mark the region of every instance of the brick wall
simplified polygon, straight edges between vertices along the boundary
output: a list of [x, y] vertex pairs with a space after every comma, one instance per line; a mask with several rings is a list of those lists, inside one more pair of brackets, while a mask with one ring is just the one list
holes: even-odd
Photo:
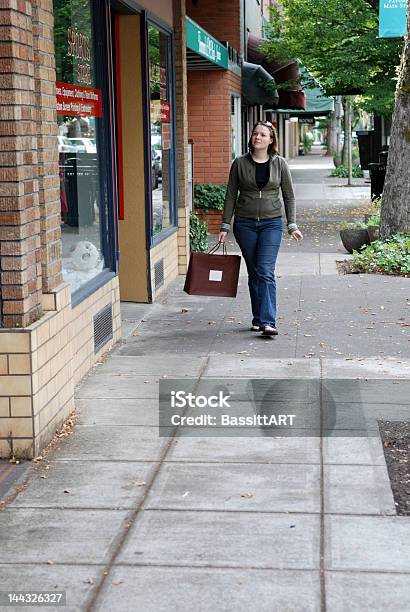
[[176, 102], [176, 181], [178, 216], [178, 228], [177, 245], [178, 269], [179, 273], [185, 273], [187, 268], [187, 256], [189, 252], [189, 211], [187, 207], [188, 201], [187, 197], [188, 177], [187, 154], [186, 148], [188, 143], [188, 120], [187, 97], [187, 68], [186, 53], [185, 0], [174, 0], [173, 4], [174, 18], [175, 75]]
[[51, 291], [62, 282], [61, 261], [62, 252], [61, 237], [60, 186], [58, 162], [56, 104], [55, 93], [55, 68], [53, 26], [53, 5], [52, 0], [32, 0], [33, 10], [33, 36], [35, 96], [36, 100], [37, 147], [39, 168], [38, 181], [38, 188], [40, 211], [42, 258], [42, 284], [43, 292], [47, 293]]
[[188, 72], [188, 112], [189, 138], [194, 140], [194, 183], [208, 182], [216, 184], [226, 183], [232, 159], [231, 154], [231, 93], [240, 93], [241, 83], [239, 76], [228, 70], [217, 70], [199, 71], [193, 70]]
[[36, 123], [36, 102], [33, 57], [33, 19], [31, 2], [23, 1], [3, 0], [0, 5], [0, 189], [0, 244], [2, 323], [4, 327], [24, 327], [41, 316], [41, 283], [40, 214], [39, 210]]
[[209, 33], [219, 40], [226, 41], [239, 52], [241, 51], [241, 0], [199, 0], [194, 3], [193, 0], [186, 0], [186, 7], [187, 15], [195, 21]]
[[41, 316], [43, 295], [62, 283], [61, 268], [60, 212], [55, 105], [55, 85], [52, 0], [3, 0], [0, 6], [0, 236], [2, 327], [26, 327]]

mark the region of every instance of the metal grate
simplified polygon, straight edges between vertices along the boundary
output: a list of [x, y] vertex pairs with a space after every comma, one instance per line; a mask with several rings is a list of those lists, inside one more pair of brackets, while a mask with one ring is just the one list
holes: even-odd
[[155, 290], [164, 284], [164, 259], [160, 259], [154, 266], [154, 278]]
[[106, 306], [95, 315], [93, 320], [94, 324], [94, 352], [97, 353], [113, 336], [112, 306], [111, 304]]

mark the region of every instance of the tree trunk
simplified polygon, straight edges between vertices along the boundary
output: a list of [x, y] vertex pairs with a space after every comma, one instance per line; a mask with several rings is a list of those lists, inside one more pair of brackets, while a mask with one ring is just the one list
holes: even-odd
[[336, 137], [336, 147], [334, 161], [336, 168], [342, 164], [342, 155], [340, 145], [340, 138], [342, 126], [342, 98], [340, 95], [335, 97], [335, 109], [334, 113], [335, 115]]
[[328, 131], [328, 143], [327, 141], [328, 146], [327, 155], [335, 156], [337, 152], [337, 124], [336, 111], [333, 111], [330, 116], [330, 121]]
[[351, 137], [349, 133], [349, 116], [348, 118], [349, 105], [347, 100], [347, 96], [343, 96], [342, 99], [343, 111], [342, 128], [343, 126], [344, 138], [342, 152], [342, 163], [347, 169], [348, 165], [348, 139]]
[[409, 42], [410, 20], [410, 11], [408, 11], [407, 28], [407, 33], [400, 65], [396, 93], [395, 109], [393, 115], [386, 176], [382, 199], [380, 233], [383, 240], [398, 232], [410, 232], [410, 53]]
[[352, 184], [352, 134], [351, 136], [352, 128], [352, 107], [351, 98], [347, 96], [346, 101], [347, 128], [347, 156], [348, 164], [347, 162], [348, 174], [348, 185], [351, 186]]

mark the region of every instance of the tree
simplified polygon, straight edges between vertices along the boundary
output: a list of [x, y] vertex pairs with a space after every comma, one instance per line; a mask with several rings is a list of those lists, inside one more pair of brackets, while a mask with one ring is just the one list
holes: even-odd
[[[343, 158], [351, 168], [351, 156], [345, 154], [351, 140], [350, 122], [352, 94], [363, 94], [360, 103], [366, 110], [388, 115], [392, 110], [394, 98], [395, 71], [400, 59], [401, 43], [395, 40], [378, 39], [378, 14], [373, 5], [365, 0], [281, 0], [281, 5], [272, 9], [270, 26], [267, 30], [268, 41], [263, 48], [268, 57], [283, 59], [294, 57], [299, 58], [320, 82], [328, 95], [343, 95], [343, 104], [345, 111], [344, 128], [345, 132]], [[349, 170], [349, 184], [352, 178]]]
[[291, 57], [298, 57], [320, 82], [328, 95], [346, 95], [359, 93], [376, 95], [376, 85], [383, 84], [383, 93], [388, 89], [391, 93], [390, 99], [394, 99], [394, 81], [396, 77], [395, 68], [399, 63], [402, 44], [396, 40], [378, 39], [378, 14], [366, 0], [281, 0], [281, 8], [272, 8], [270, 26], [267, 30], [267, 41], [262, 50], [271, 58], [287, 59]]
[[388, 161], [386, 176], [382, 199], [381, 218], [381, 237], [385, 239], [397, 232], [410, 232], [410, 49], [409, 45], [410, 31], [410, 10], [408, 10], [407, 23], [407, 32], [398, 75], [395, 105], [392, 123]]

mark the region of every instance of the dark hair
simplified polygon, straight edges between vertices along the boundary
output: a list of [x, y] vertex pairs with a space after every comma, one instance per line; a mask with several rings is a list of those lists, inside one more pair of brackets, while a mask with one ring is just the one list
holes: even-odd
[[252, 143], [252, 139], [253, 133], [255, 129], [258, 125], [261, 125], [268, 128], [270, 132], [270, 135], [272, 139], [272, 143], [269, 144], [268, 149], [268, 155], [278, 154], [278, 135], [276, 129], [271, 122], [267, 121], [257, 121], [254, 125], [252, 129], [251, 135], [248, 144], [248, 149], [252, 154], [254, 150]]

